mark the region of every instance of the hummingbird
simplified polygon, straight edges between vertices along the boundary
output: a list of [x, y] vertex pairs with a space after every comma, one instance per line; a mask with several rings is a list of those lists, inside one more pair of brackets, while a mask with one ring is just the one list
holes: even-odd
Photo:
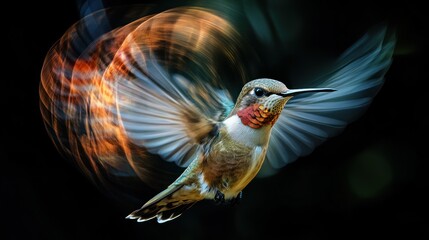
[[297, 94], [315, 92], [330, 92], [336, 89], [328, 88], [289, 89], [282, 82], [272, 79], [263, 78], [251, 81], [244, 85], [234, 107], [228, 117], [221, 122], [206, 124], [211, 126], [199, 132], [199, 138], [205, 139], [201, 151], [197, 153], [191, 163], [179, 177], [166, 189], [151, 199], [139, 209], [131, 213], [127, 218], [136, 219], [140, 222], [149, 220], [156, 217], [159, 223], [166, 222], [178, 217], [184, 211], [202, 199], [212, 199], [219, 203], [228, 202], [232, 203], [242, 197], [241, 192], [246, 186], [258, 173], [264, 161], [272, 129], [288, 100]]
[[[354, 119], [367, 107], [382, 84], [384, 74], [390, 64], [393, 45], [393, 41], [384, 42], [384, 31], [373, 36], [367, 35], [350, 48], [341, 59], [340, 69], [330, 75], [328, 79], [318, 84], [325, 87], [294, 89], [288, 89], [284, 83], [273, 79], [263, 78], [250, 81], [244, 85], [232, 109], [226, 111], [227, 115], [217, 120], [208, 118], [196, 110], [177, 111], [190, 113], [179, 116], [179, 126], [189, 130], [182, 132], [168, 140], [161, 138], [162, 145], [145, 135], [145, 131], [140, 132], [141, 144], [148, 146], [150, 150], [167, 157], [175, 152], [181, 152], [184, 143], [170, 144], [175, 139], [190, 138], [199, 146], [184, 158], [191, 162], [179, 177], [164, 190], [145, 203], [141, 208], [134, 211], [125, 218], [143, 222], [156, 218], [159, 224], [175, 219], [196, 203], [207, 198], [221, 204], [234, 204], [241, 200], [243, 190], [260, 171], [267, 156], [272, 170], [280, 168], [300, 156], [308, 154], [319, 144], [327, 138], [336, 134], [349, 122]], [[229, 102], [230, 98], [210, 88], [206, 88], [214, 95], [219, 95], [220, 101]], [[132, 139], [134, 131], [131, 122], [124, 121], [124, 125]], [[168, 129], [155, 134], [168, 136]], [[140, 120], [141, 124], [150, 124], [151, 120]], [[123, 104], [123, 110], [129, 107]], [[187, 82], [183, 79], [176, 82]], [[271, 172], [265, 169], [261, 172]]]
[[[177, 218], [185, 211], [201, 200], [208, 199], [220, 204], [235, 204], [241, 200], [243, 189], [258, 175], [269, 175], [301, 156], [308, 154], [318, 145], [328, 138], [337, 134], [350, 122], [354, 120], [366, 109], [384, 81], [384, 74], [390, 65], [394, 42], [391, 38], [386, 38], [386, 32], [382, 30], [374, 33], [368, 33], [342, 55], [335, 70], [323, 79], [315, 82], [316, 88], [289, 89], [282, 81], [265, 78], [250, 81], [244, 85], [234, 105], [229, 94], [207, 86], [203, 89], [213, 96], [207, 103], [218, 101], [218, 109], [211, 109], [222, 114], [204, 114], [204, 107], [197, 108], [192, 102], [196, 102], [197, 97], [190, 97], [185, 94], [177, 94], [186, 104], [175, 105], [169, 100], [162, 101], [163, 97], [158, 100], [142, 99], [132, 106], [127, 102], [118, 106], [125, 113], [123, 123], [129, 137], [135, 139], [151, 151], [161, 155], [166, 159], [177, 154], [188, 162], [182, 174], [169, 186], [125, 218], [143, 222], [156, 218], [160, 224]], [[133, 114], [135, 106], [143, 106], [144, 100], [174, 108], [163, 115], [156, 111], [147, 114], [144, 120]], [[156, 80], [161, 82], [176, 83], [178, 86], [175, 91], [182, 92], [180, 85], [189, 87], [186, 91], [193, 92], [190, 83], [182, 76], [165, 77], [169, 75], [164, 73], [164, 80]], [[171, 128], [153, 127], [154, 119], [161, 121], [165, 120]], [[131, 96], [138, 87], [128, 87], [118, 91]], [[190, 141], [193, 146], [191, 151], [187, 145]], [[145, 127], [138, 128], [134, 121]], [[269, 164], [263, 164], [267, 158]]]
[[[162, 191], [126, 217], [141, 222], [155, 219], [160, 223], [171, 221], [198, 202], [207, 199], [220, 204], [237, 204], [242, 197], [242, 191], [257, 176], [270, 176], [299, 157], [309, 154], [324, 141], [338, 134], [365, 111], [384, 83], [384, 76], [391, 64], [395, 40], [383, 26], [367, 33], [340, 56], [330, 70], [299, 88], [289, 89], [283, 81], [267, 78], [258, 78], [244, 83], [234, 103], [232, 96], [233, 90], [227, 87], [226, 80], [215, 81], [179, 71], [169, 71], [171, 66], [178, 66], [187, 60], [199, 59], [199, 64], [214, 72], [210, 56], [219, 56], [218, 49], [236, 64], [233, 45], [237, 43], [234, 28], [224, 19], [205, 9], [199, 8], [177, 8], [154, 15], [140, 18], [125, 26], [105, 30], [100, 23], [105, 17], [117, 12], [97, 12], [76, 23], [48, 52], [42, 69], [40, 89], [41, 111], [49, 134], [59, 150], [72, 157], [87, 176], [97, 183], [105, 184], [129, 177], [136, 177], [146, 183], [161, 181], [153, 173], [163, 171], [150, 163], [165, 160], [184, 168], [183, 172]], [[167, 56], [169, 61], [158, 59], [159, 55]], [[243, 69], [240, 64], [236, 69]]]

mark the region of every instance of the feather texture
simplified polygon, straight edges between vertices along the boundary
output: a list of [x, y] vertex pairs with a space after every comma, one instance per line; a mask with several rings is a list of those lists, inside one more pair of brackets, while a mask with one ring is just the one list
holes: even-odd
[[367, 108], [384, 83], [384, 75], [390, 66], [395, 42], [393, 36], [386, 36], [386, 28], [381, 28], [368, 33], [344, 53], [338, 60], [332, 71], [326, 77], [313, 81], [312, 87], [324, 87], [337, 89], [329, 94], [319, 93], [307, 93], [293, 97], [287, 104], [272, 131], [269, 147], [267, 153], [267, 160], [262, 169], [260, 176], [267, 176], [275, 173], [278, 169], [295, 160], [300, 156], [306, 155], [312, 152], [314, 148], [330, 137], [337, 135], [345, 128], [347, 124], [357, 119]]

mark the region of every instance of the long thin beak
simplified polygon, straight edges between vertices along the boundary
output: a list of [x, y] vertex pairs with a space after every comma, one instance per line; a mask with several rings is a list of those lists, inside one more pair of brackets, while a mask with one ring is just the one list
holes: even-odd
[[336, 89], [328, 88], [305, 88], [303, 89], [290, 89], [284, 92], [277, 94], [278, 95], [285, 97], [290, 96], [294, 96], [298, 94], [304, 93], [315, 92], [329, 92], [336, 91]]

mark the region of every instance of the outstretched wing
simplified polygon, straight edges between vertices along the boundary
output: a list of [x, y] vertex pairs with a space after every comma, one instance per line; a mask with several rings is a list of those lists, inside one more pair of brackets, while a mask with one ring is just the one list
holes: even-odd
[[[219, 35], [229, 35], [233, 28], [222, 18], [201, 9], [186, 8], [170, 10], [154, 16], [141, 24], [128, 35], [104, 75], [104, 83], [113, 83], [116, 104], [111, 113], [118, 118], [128, 139], [134, 144], [145, 148], [150, 153], [159, 155], [165, 160], [174, 162], [181, 166], [187, 166], [205, 141], [211, 134], [215, 134], [216, 126], [223, 119], [233, 106], [232, 100], [228, 92], [212, 87], [213, 83], [223, 88], [219, 80], [214, 78], [209, 81], [202, 79], [202, 74], [195, 78], [190, 72], [180, 71], [188, 76], [190, 80], [179, 74], [169, 74], [165, 69], [169, 68], [170, 72], [176, 71], [172, 59], [179, 61], [186, 57], [192, 57], [192, 52], [206, 51], [208, 55], [215, 49], [219, 49], [216, 42], [211, 39], [219, 39]], [[189, 41], [190, 37], [202, 42]], [[163, 57], [160, 53], [167, 54], [168, 58]], [[170, 48], [165, 49], [166, 43]], [[203, 56], [209, 59], [211, 56]], [[186, 38], [186, 42], [181, 41]]]
[[301, 156], [311, 153], [313, 149], [328, 138], [337, 135], [349, 123], [353, 121], [363, 113], [379, 90], [384, 81], [384, 75], [390, 65], [395, 42], [393, 36], [386, 37], [386, 29], [378, 29], [367, 34], [363, 37], [342, 55], [334, 69], [326, 78], [315, 81], [311, 87], [320, 87], [335, 88], [336, 92], [324, 93], [314, 93], [302, 94], [292, 98], [286, 105], [281, 115], [273, 128], [267, 153], [267, 159], [261, 171], [261, 176], [274, 174], [277, 170]]
[[[128, 73], [124, 76], [115, 74], [116, 94], [117, 107], [111, 112], [119, 119], [128, 139], [133, 143], [148, 150], [150, 153], [159, 155], [165, 160], [174, 162], [181, 166], [187, 166], [193, 158], [193, 154], [198, 152], [202, 144], [215, 133], [218, 122], [224, 118], [228, 108], [233, 108], [233, 103], [229, 94], [205, 84], [204, 88], [197, 87], [181, 75], [169, 75], [155, 60], [141, 59], [134, 61], [127, 59], [120, 66]], [[198, 103], [204, 106], [199, 108]]]
[[[229, 64], [242, 75], [235, 76], [235, 81], [245, 79], [242, 61], [238, 59], [238, 35], [227, 21], [207, 9], [187, 7], [174, 9], [156, 14], [142, 17], [122, 10], [105, 10], [89, 15], [74, 25], [54, 46], [47, 55], [42, 69], [40, 91], [41, 109], [48, 131], [59, 149], [73, 158], [85, 173], [95, 181], [104, 183], [122, 178], [138, 176], [142, 180], [155, 186], [157, 182], [161, 182], [159, 175], [165, 175], [170, 166], [164, 166], [166, 160], [181, 166], [187, 166], [206, 138], [215, 133], [217, 123], [227, 115], [233, 106], [231, 98], [224, 85], [223, 75], [218, 68], [218, 61]], [[115, 24], [114, 19], [122, 19], [118, 15], [129, 17], [130, 23], [125, 24]]]

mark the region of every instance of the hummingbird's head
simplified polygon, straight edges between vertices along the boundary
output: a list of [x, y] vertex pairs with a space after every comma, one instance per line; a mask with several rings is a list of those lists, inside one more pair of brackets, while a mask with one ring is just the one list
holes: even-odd
[[288, 89], [285, 84], [279, 81], [271, 79], [264, 78], [262, 79], [258, 79], [251, 81], [244, 85], [240, 94], [237, 100], [233, 114], [236, 113], [240, 118], [243, 124], [253, 128], [259, 128], [265, 125], [273, 125], [282, 111], [287, 101], [295, 95], [300, 93], [326, 91], [334, 91], [334, 89], [324, 88], [294, 89]]
[[244, 85], [240, 94], [238, 98], [236, 107], [238, 111], [245, 109], [251, 106], [257, 105], [259, 109], [261, 109], [268, 113], [273, 114], [280, 114], [283, 108], [286, 103], [292, 96], [284, 97], [279, 94], [289, 91], [285, 84], [279, 81], [271, 79], [258, 79], [251, 81]]

